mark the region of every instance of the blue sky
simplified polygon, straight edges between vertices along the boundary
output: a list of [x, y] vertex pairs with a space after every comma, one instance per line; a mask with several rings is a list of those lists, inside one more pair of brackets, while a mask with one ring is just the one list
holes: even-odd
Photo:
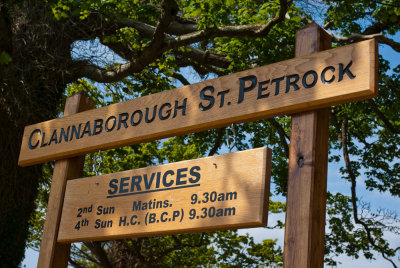
[[[400, 198], [394, 198], [388, 194], [375, 191], [372, 192], [365, 190], [364, 183], [362, 178], [357, 181], [358, 185], [357, 192], [358, 196], [363, 200], [371, 203], [371, 207], [376, 209], [381, 207], [392, 210], [400, 214]], [[343, 165], [343, 161], [339, 163], [330, 163], [328, 167], [328, 190], [333, 193], [339, 192], [348, 195], [350, 194], [350, 185], [340, 178], [339, 167]], [[337, 267], [351, 268], [356, 265], [360, 267], [367, 268], [379, 267], [382, 268], [389, 268], [393, 267], [389, 262], [378, 256], [376, 260], [371, 262], [362, 257], [356, 260], [343, 255], [338, 258], [338, 260], [343, 263]], [[283, 249], [283, 240], [284, 230], [270, 230], [262, 228], [255, 228], [253, 229], [244, 229], [240, 230], [240, 233], [248, 233], [254, 237], [257, 242], [260, 242], [264, 239], [278, 239], [278, 243]], [[385, 45], [379, 45], [379, 52], [383, 55], [385, 59], [390, 60], [391, 66], [392, 68], [400, 64], [400, 55], [389, 47]], [[25, 259], [22, 263], [22, 267], [37, 267], [38, 253], [31, 249], [27, 249]], [[400, 246], [400, 238], [389, 234], [387, 238], [393, 247]], [[269, 225], [272, 226], [276, 220], [280, 219], [280, 220], [284, 221], [284, 215], [269, 215]], [[188, 77], [191, 82], [198, 82], [199, 78], [193, 75], [189, 75]], [[392, 38], [395, 40], [400, 42], [400, 33], [399, 33]], [[226, 149], [219, 153], [225, 153]]]

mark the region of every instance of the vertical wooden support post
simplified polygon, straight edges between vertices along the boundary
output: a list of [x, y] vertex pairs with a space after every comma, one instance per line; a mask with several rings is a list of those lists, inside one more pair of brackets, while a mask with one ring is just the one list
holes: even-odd
[[[284, 246], [284, 268], [316, 268], [323, 267], [326, 201], [329, 124], [329, 108], [292, 115], [292, 122], [289, 155], [289, 164], [286, 219]], [[296, 43], [296, 57], [314, 53], [331, 47], [331, 37], [314, 22], [297, 32]]]
[[[38, 267], [42, 268], [55, 267], [67, 267], [70, 249], [70, 244], [61, 244], [57, 243], [57, 239], [64, 199], [66, 184], [67, 180], [77, 178], [82, 175], [84, 160], [84, 156], [82, 156], [56, 161], [54, 169], [46, 217], [39, 255]], [[84, 92], [80, 92], [66, 99], [64, 114], [65, 116], [91, 109], [95, 106], [93, 102]]]

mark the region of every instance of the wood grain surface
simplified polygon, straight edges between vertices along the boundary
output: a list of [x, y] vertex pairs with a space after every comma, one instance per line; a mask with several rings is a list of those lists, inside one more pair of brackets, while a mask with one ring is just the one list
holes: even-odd
[[70, 242], [94, 240], [104, 240], [192, 232], [238, 228], [266, 226], [267, 222], [271, 164], [271, 150], [267, 148], [259, 148], [251, 150], [151, 167], [92, 177], [84, 178], [68, 181], [58, 238], [58, 242]]
[[25, 166], [78, 155], [103, 149], [111, 148], [209, 129], [221, 127], [232, 123], [258, 120], [284, 114], [290, 114], [373, 97], [377, 94], [376, 71], [377, 44], [375, 40], [369, 40], [269, 65], [174, 89], [81, 113], [27, 126], [24, 133], [18, 165]]
[[[326, 200], [328, 149], [330, 108], [325, 108], [293, 115], [292, 119], [290, 143], [288, 180], [284, 246], [284, 268], [322, 268], [324, 261], [324, 247]], [[297, 32], [296, 43], [296, 55], [301, 56], [331, 48], [331, 36], [316, 24], [313, 23]]]
[[[68, 266], [68, 261], [70, 250], [70, 244], [63, 244], [57, 243], [58, 232], [61, 218], [62, 208], [67, 180], [74, 179], [82, 176], [82, 172], [84, 163], [84, 156], [80, 157], [72, 157], [74, 158], [60, 160], [55, 163], [47, 209], [46, 214], [46, 218], [41, 243], [38, 263], [38, 267], [55, 267], [59, 268]], [[94, 107], [94, 103], [83, 91], [68, 98], [66, 101], [64, 113], [65, 116], [91, 109]]]

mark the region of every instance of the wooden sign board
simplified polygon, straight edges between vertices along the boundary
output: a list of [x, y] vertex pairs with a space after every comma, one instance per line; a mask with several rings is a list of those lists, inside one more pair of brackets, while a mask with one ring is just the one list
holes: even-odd
[[231, 123], [244, 122], [303, 111], [311, 110], [352, 101], [371, 98], [377, 95], [377, 43], [375, 39], [361, 42], [249, 70], [183, 87], [72, 115], [25, 127], [19, 161], [19, 165], [26, 166], [57, 159], [70, 157], [103, 149], [113, 148], [193, 132], [225, 126]]
[[151, 167], [100, 176], [70, 180], [67, 184], [58, 238], [58, 242], [70, 242], [138, 237], [168, 234], [266, 226], [267, 222], [271, 164], [271, 150], [267, 148], [260, 148], [251, 150]]

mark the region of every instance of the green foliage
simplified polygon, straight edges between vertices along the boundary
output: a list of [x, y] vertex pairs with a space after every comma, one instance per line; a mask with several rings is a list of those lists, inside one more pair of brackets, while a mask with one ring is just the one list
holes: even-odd
[[386, 30], [388, 34], [393, 34], [399, 30], [399, 25], [400, 3], [398, 0], [390, 1], [370, 1], [366, 0], [360, 1], [335, 1], [329, 0], [325, 2], [328, 6], [327, 12], [324, 23], [331, 22], [331, 29], [339, 32], [344, 35], [349, 35], [353, 33], [360, 33], [366, 29], [365, 24], [366, 21], [370, 25], [379, 22], [387, 21], [391, 22]]
[[[346, 136], [348, 141], [347, 148], [351, 157], [349, 164], [354, 177], [363, 179], [367, 190], [390, 193], [393, 197], [399, 197], [399, 185], [400, 167], [398, 162], [400, 153], [398, 148], [399, 138], [399, 133], [392, 130], [399, 129], [399, 113], [396, 107], [400, 106], [398, 89], [399, 85], [399, 68], [390, 69], [387, 62], [381, 58], [379, 70], [379, 96], [372, 101], [365, 101], [342, 105], [334, 108], [334, 116], [330, 119], [335, 127], [331, 129], [331, 145], [334, 152], [329, 159], [337, 162], [341, 159], [340, 155], [336, 155], [337, 150], [344, 149], [340, 139], [343, 126], [338, 124], [344, 120], [348, 121], [348, 132]], [[361, 251], [366, 259], [375, 259], [375, 251], [378, 247], [385, 254], [394, 256], [392, 248], [385, 239], [385, 231], [399, 232], [399, 220], [395, 212], [382, 209], [373, 210], [368, 202], [356, 200], [356, 202], [361, 209], [356, 212], [359, 219], [367, 225], [375, 245], [371, 245], [371, 240], [366, 233], [366, 229], [359, 223], [354, 225], [353, 208], [351, 198], [338, 193], [328, 197], [328, 213], [330, 232], [326, 237], [327, 243], [326, 252], [332, 255], [326, 259], [327, 263], [334, 265], [336, 261], [331, 257], [342, 253], [355, 258], [359, 258]], [[348, 181], [355, 187], [356, 183], [346, 167], [340, 167], [342, 178]], [[385, 123], [377, 113], [383, 112], [385, 119]], [[391, 124], [390, 128], [387, 124]]]
[[[346, 137], [350, 161], [348, 166], [343, 166], [339, 171], [349, 188], [357, 183], [368, 190], [386, 193], [396, 198], [400, 197], [400, 174], [399, 149], [400, 65], [391, 70], [387, 62], [380, 57], [379, 96], [372, 101], [365, 101], [332, 107], [330, 131], [330, 162], [340, 162], [343, 158], [343, 121], [348, 123]], [[361, 33], [378, 22], [389, 21], [384, 33], [394, 34], [400, 30], [398, 1], [329, 1], [318, 1], [324, 7], [322, 12], [309, 13], [306, 7], [308, 1], [290, 3], [286, 20], [276, 26], [264, 37], [219, 37], [192, 44], [196, 48], [225, 55], [230, 62], [228, 68], [216, 70], [220, 74], [226, 74], [288, 59], [293, 57], [296, 31], [307, 24], [309, 19], [318, 19], [327, 23], [330, 29], [343, 35]], [[101, 242], [101, 247], [112, 260], [117, 252], [131, 252], [125, 257], [140, 256], [131, 263], [151, 264], [155, 267], [192, 267], [196, 266], [235, 267], [255, 266], [266, 267], [282, 265], [282, 249], [276, 240], [268, 239], [258, 244], [248, 235], [240, 235], [235, 231], [169, 236]], [[363, 256], [371, 260], [383, 252], [389, 257], [398, 258], [399, 254], [386, 240], [385, 232], [399, 233], [399, 221], [396, 215], [385, 210], [372, 209], [368, 203], [363, 203], [355, 195], [354, 200], [361, 209], [354, 212], [353, 198], [342, 193], [328, 193], [326, 248], [325, 262], [329, 265], [337, 265], [336, 257], [343, 254], [356, 258]], [[89, 154], [85, 160], [84, 176], [109, 173], [207, 156], [216, 145], [219, 153], [226, 152], [230, 143], [225, 135], [221, 139], [220, 130], [210, 130], [201, 132]], [[88, 93], [99, 107], [175, 88], [173, 73], [183, 73], [175, 51], [167, 51], [143, 70], [117, 82], [101, 84], [85, 79], [80, 79], [67, 86], [64, 98], [82, 90]], [[285, 213], [285, 202], [276, 201], [286, 196], [288, 161], [287, 157], [291, 120], [290, 115], [272, 119], [234, 125], [236, 136], [235, 151], [267, 146], [273, 149], [272, 184], [269, 213]], [[198, 22], [198, 29], [211, 29], [224, 26], [266, 23], [280, 11], [279, 1], [191, 0], [179, 0], [180, 16]], [[55, 18], [61, 20], [75, 15], [85, 22], [93, 12], [100, 12], [109, 20], [130, 18], [156, 26], [160, 15], [159, 5], [161, 1], [117, 0], [104, 1], [96, 0], [48, 0]], [[137, 57], [151, 44], [151, 40], [142, 36], [133, 28], [125, 27], [103, 37], [95, 45], [122, 45], [129, 48], [133, 58]], [[47, 203], [52, 166], [47, 164], [37, 201], [37, 210], [32, 219], [30, 247], [38, 248], [44, 221], [44, 213]], [[96, 257], [88, 244], [75, 244], [72, 253], [73, 261], [85, 267], [96, 267]], [[196, 67], [190, 71], [201, 69], [200, 75], [213, 73], [216, 69], [188, 58], [188, 65]], [[364, 225], [355, 222], [354, 213], [371, 229], [369, 238]], [[269, 228], [284, 228], [284, 223], [270, 223]], [[119, 64], [119, 60], [101, 67], [110, 69]], [[177, 52], [190, 52], [189, 48], [179, 47]], [[371, 238], [378, 246], [371, 244]], [[60, 113], [64, 107], [60, 104]]]
[[0, 54], [0, 65], [3, 64], [9, 64], [12, 60], [11, 56], [7, 53], [4, 51], [3, 50]]

